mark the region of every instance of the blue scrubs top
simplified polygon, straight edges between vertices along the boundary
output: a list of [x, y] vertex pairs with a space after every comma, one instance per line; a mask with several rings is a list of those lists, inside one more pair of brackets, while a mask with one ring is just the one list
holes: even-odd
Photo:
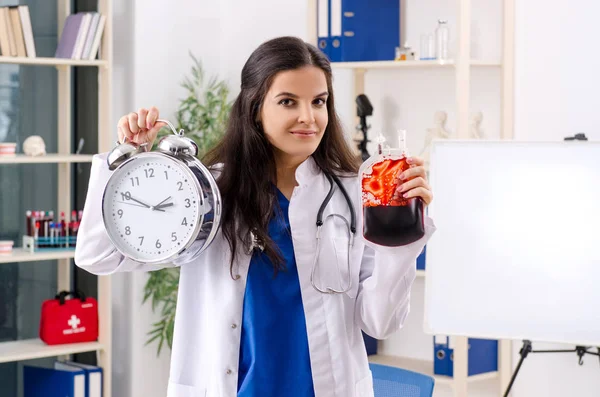
[[274, 279], [273, 264], [263, 252], [255, 251], [250, 264], [244, 300], [238, 379], [238, 397], [313, 397], [314, 393], [305, 318], [292, 240], [288, 213], [289, 201], [277, 188], [277, 197], [281, 211], [276, 206], [268, 227], [269, 235], [277, 245], [285, 261], [286, 270], [280, 271]]

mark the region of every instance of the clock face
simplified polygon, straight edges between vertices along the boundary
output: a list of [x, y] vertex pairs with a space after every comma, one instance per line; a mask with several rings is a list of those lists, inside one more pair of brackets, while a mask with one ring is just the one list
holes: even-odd
[[137, 156], [117, 169], [104, 191], [103, 206], [103, 217], [108, 234], [119, 251], [132, 259], [147, 263], [162, 262], [187, 246], [195, 236], [198, 224], [201, 220], [202, 206], [199, 184], [189, 169], [176, 160], [161, 154], [149, 153]]

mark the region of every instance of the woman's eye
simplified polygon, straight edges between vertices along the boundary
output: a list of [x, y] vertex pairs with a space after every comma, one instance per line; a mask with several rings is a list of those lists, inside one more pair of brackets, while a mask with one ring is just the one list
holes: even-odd
[[318, 106], [322, 106], [326, 104], [326, 102], [323, 98], [319, 98], [314, 101], [314, 104]]
[[283, 99], [278, 103], [281, 105], [288, 107], [293, 105], [293, 100], [288, 98], [284, 99]]

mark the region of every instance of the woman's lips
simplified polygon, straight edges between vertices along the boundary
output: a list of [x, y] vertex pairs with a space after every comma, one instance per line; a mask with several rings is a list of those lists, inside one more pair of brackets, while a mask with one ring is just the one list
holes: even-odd
[[289, 131], [293, 134], [299, 136], [308, 137], [316, 135], [316, 131], [310, 130], [296, 130], [292, 131]]

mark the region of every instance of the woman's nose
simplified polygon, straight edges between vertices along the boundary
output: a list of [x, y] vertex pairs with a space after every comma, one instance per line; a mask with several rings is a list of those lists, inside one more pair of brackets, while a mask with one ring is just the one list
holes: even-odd
[[313, 110], [311, 104], [305, 104], [300, 107], [300, 112], [298, 120], [301, 123], [308, 125], [312, 125], [315, 121]]

